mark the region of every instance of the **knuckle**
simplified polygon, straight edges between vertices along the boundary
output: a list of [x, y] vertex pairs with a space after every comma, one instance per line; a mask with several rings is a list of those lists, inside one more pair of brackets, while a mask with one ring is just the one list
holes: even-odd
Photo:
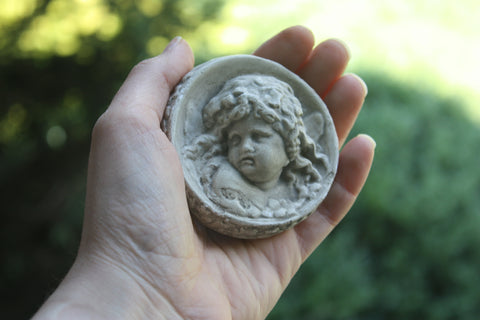
[[151, 68], [152, 58], [148, 58], [150, 59], [146, 59], [139, 62], [133, 67], [131, 72], [135, 73], [137, 72], [141, 72], [146, 69], [148, 69], [147, 70]]
[[108, 111], [106, 111], [98, 118], [94, 125], [92, 132], [92, 139], [95, 140], [103, 136], [108, 132], [111, 132], [113, 129], [113, 122], [110, 115], [109, 116]]
[[[157, 125], [155, 114], [149, 114], [141, 111], [141, 109], [130, 106], [131, 107], [120, 110], [109, 110], [109, 109], [98, 118], [92, 130], [92, 140], [98, 142], [103, 141], [107, 141], [110, 143], [121, 143], [124, 138], [141, 135], [148, 131], [153, 127]], [[158, 127], [160, 130], [160, 126], [158, 123]]]

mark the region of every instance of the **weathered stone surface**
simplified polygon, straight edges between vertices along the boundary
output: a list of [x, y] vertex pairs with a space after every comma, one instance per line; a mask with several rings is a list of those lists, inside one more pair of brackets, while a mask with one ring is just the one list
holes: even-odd
[[204, 225], [223, 234], [240, 238], [259, 238], [268, 237], [292, 227], [310, 215], [326, 196], [335, 176], [338, 162], [338, 142], [333, 122], [325, 105], [312, 88], [296, 75], [277, 63], [251, 55], [237, 55], [215, 59], [194, 68], [177, 86], [169, 101], [162, 126], [176, 148], [183, 167], [190, 210]]

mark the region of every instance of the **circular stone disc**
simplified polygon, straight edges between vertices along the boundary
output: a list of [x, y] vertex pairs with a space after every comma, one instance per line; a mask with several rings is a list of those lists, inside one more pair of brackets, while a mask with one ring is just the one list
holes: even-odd
[[333, 122], [326, 106], [313, 89], [299, 77], [276, 62], [249, 55], [235, 55], [215, 59], [196, 67], [183, 78], [174, 91], [167, 106], [162, 126], [178, 152], [183, 169], [189, 206], [191, 211], [205, 226], [225, 235], [240, 238], [260, 238], [269, 237], [292, 227], [310, 215], [324, 199], [330, 188], [337, 170], [338, 158], [338, 140]]

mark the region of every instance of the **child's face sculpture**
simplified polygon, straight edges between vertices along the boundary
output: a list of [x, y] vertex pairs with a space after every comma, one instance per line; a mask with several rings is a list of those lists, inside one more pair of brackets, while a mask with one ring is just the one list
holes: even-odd
[[313, 89], [296, 75], [275, 62], [250, 55], [235, 55], [214, 60], [195, 68], [178, 84], [169, 101], [162, 126], [178, 152], [184, 175], [189, 207], [202, 224], [225, 235], [247, 239], [262, 238], [276, 234], [293, 226], [313, 212], [325, 197], [335, 177], [338, 160], [338, 141], [334, 125], [326, 106]]
[[268, 124], [261, 119], [256, 118], [250, 115], [238, 121], [234, 122], [227, 132], [228, 156], [229, 162], [248, 180], [253, 184], [264, 190], [267, 190], [275, 186], [284, 168], [289, 162], [282, 137]]

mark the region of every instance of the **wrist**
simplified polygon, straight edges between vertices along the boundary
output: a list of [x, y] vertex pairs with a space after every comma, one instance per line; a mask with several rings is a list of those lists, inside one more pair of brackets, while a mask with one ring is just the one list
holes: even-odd
[[134, 275], [118, 267], [111, 263], [95, 261], [90, 258], [78, 258], [60, 285], [32, 319], [37, 320], [50, 319], [48, 320], [67, 319], [71, 320], [98, 319], [181, 319], [167, 299], [155, 290], [147, 290], [140, 283], [141, 279], [136, 279]]

